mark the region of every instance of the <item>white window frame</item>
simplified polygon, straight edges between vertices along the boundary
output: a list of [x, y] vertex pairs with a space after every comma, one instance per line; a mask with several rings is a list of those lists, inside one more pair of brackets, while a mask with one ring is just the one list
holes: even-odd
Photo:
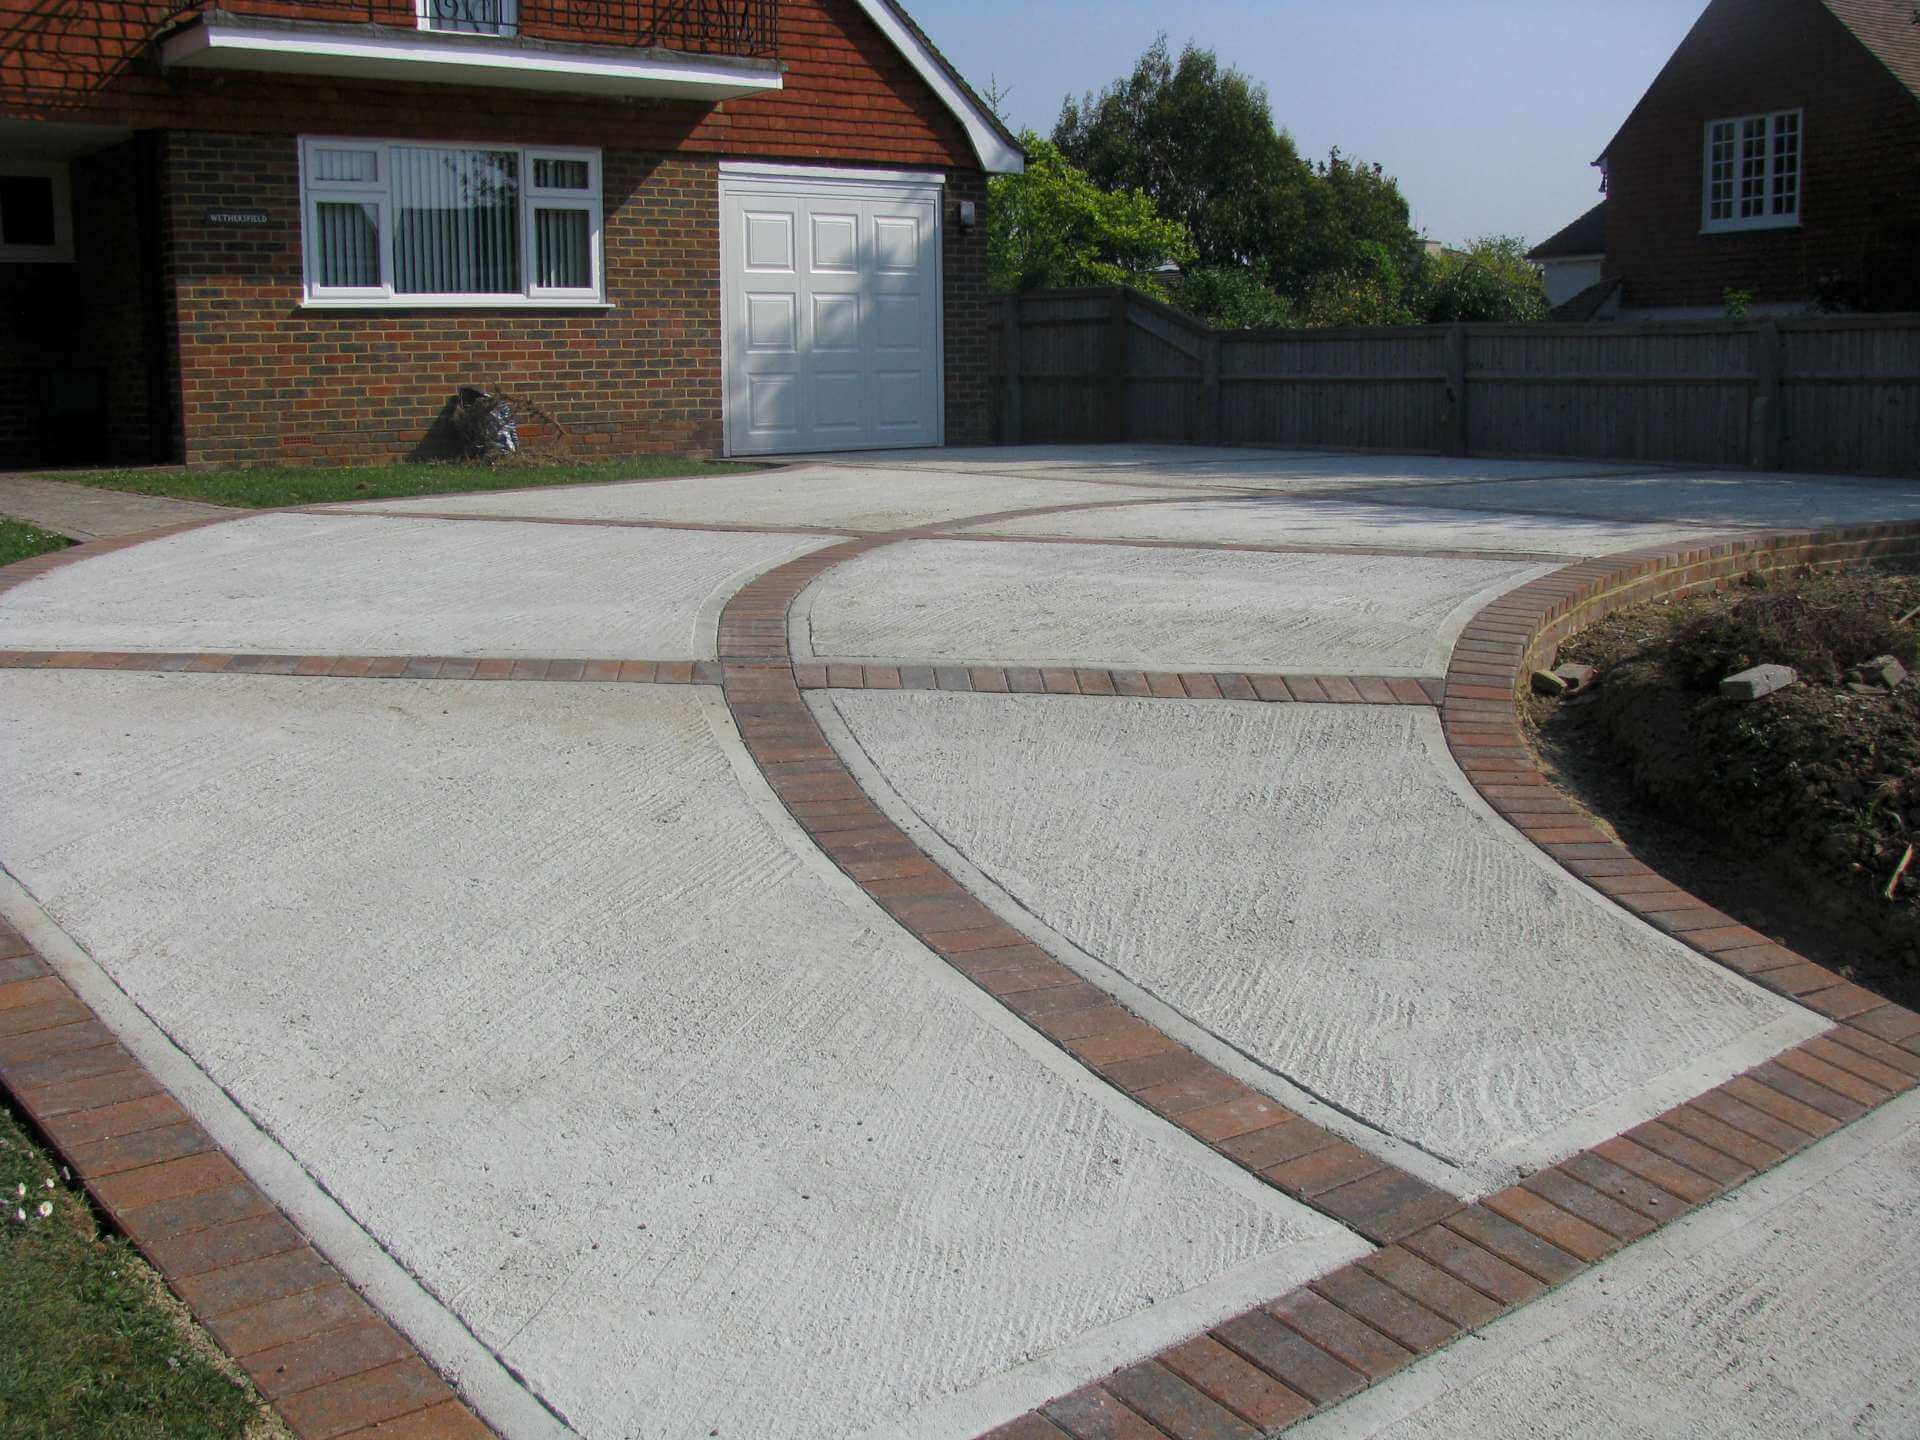
[[435, 0], [415, 0], [418, 29], [438, 34], [455, 34], [494, 37], [512, 37], [518, 34], [519, 7], [518, 0], [498, 0], [502, 15], [499, 28], [492, 30], [472, 30], [451, 24], [436, 24]]
[[46, 178], [52, 181], [54, 239], [51, 245], [0, 244], [0, 263], [71, 263], [75, 258], [69, 167], [65, 162], [24, 159], [0, 156], [0, 176], [26, 178]]
[[[308, 308], [608, 308], [605, 279], [602, 151], [590, 148], [516, 145], [489, 141], [431, 141], [311, 136], [300, 138], [300, 162], [304, 306]], [[395, 291], [390, 162], [392, 151], [425, 146], [514, 152], [518, 156], [522, 286], [518, 292], [458, 294], [417, 294]], [[317, 207], [322, 202], [359, 203], [375, 205], [378, 221], [381, 284], [373, 287], [322, 286], [315, 281], [311, 237], [318, 232]], [[592, 284], [585, 287], [546, 287], [535, 284], [535, 212], [550, 209], [580, 211], [588, 216]], [[334, 148], [371, 151], [376, 155], [376, 178], [370, 181], [309, 180], [318, 173], [314, 152]], [[586, 190], [535, 186], [534, 165], [541, 160], [585, 162], [589, 170]]]
[[[1805, 190], [1806, 128], [1803, 110], [1793, 109], [1710, 119], [1703, 131], [1702, 214], [1701, 234], [1799, 227], [1804, 206]], [[1762, 212], [1754, 215], [1738, 214], [1742, 201], [1741, 148], [1745, 127], [1755, 122], [1761, 124], [1764, 166], [1760, 179]], [[1793, 121], [1796, 139], [1793, 208], [1789, 211], [1775, 209], [1776, 165], [1778, 138], [1787, 120]], [[1728, 216], [1713, 216], [1716, 129], [1730, 127], [1733, 135]]]

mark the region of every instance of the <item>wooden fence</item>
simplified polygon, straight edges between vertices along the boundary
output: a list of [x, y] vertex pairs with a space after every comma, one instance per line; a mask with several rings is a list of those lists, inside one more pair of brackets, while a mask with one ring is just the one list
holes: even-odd
[[1003, 443], [1134, 441], [1369, 449], [1466, 455], [1556, 457], [1912, 476], [1920, 473], [1920, 315], [1760, 319], [1588, 325], [1470, 325], [1333, 330], [1217, 331], [1126, 289], [1037, 291], [996, 298], [990, 309], [996, 433]]

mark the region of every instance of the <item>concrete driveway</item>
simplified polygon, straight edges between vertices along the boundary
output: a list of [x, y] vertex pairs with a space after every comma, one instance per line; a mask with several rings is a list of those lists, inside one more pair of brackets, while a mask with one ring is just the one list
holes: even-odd
[[[1498, 815], [1460, 773], [1433, 702], [1467, 622], [1497, 597], [1581, 559], [1737, 532], [1920, 519], [1920, 484], [1624, 467], [1142, 447], [996, 449], [830, 457], [763, 474], [380, 502], [220, 522], [53, 569], [0, 595], [0, 909], [327, 1257], [506, 1436], [685, 1437], [1183, 1436], [1161, 1398], [1125, 1397], [1124, 1416], [1039, 1406], [1146, 1357], [1182, 1387], [1229, 1363], [1257, 1393], [1205, 1434], [1258, 1434], [1292, 1418], [1257, 1344], [1195, 1359], [1199, 1333], [1369, 1261], [1381, 1247], [1825, 1034], [1830, 1020], [1705, 958], [1572, 876]], [[1912, 1219], [1917, 1117], [1908, 1098], [1841, 1134], [1482, 1333], [1501, 1355], [1459, 1345], [1311, 1422], [1333, 1433], [1570, 1434], [1638, 1412], [1646, 1434], [1913, 1433], [1920, 1409], [1907, 1364], [1873, 1337], [1920, 1326], [1920, 1245]], [[1870, 1238], [1873, 1307], [1839, 1303], [1860, 1278], [1819, 1243], [1758, 1244], [1792, 1228]], [[1762, 1401], [1707, 1378], [1750, 1342], [1774, 1356]], [[1624, 1409], [1588, 1397], [1596, 1356], [1639, 1387]], [[1639, 1257], [1701, 1231], [1687, 1278]], [[1612, 1324], [1634, 1286], [1662, 1303]]]

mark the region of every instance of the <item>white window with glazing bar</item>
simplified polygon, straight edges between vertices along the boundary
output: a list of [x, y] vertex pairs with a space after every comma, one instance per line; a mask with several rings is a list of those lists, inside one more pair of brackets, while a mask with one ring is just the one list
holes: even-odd
[[1709, 121], [1705, 128], [1703, 230], [1708, 232], [1796, 226], [1800, 219], [1803, 136], [1803, 112], [1794, 110]]
[[451, 307], [604, 304], [601, 152], [587, 149], [308, 138], [300, 146], [306, 298], [309, 305], [397, 305]]

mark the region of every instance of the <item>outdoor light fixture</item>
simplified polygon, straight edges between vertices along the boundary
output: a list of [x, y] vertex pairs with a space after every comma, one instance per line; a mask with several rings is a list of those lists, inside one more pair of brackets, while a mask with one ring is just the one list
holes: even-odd
[[969, 200], [960, 200], [957, 207], [958, 223], [962, 231], [969, 231], [975, 228], [977, 221], [976, 202]]

